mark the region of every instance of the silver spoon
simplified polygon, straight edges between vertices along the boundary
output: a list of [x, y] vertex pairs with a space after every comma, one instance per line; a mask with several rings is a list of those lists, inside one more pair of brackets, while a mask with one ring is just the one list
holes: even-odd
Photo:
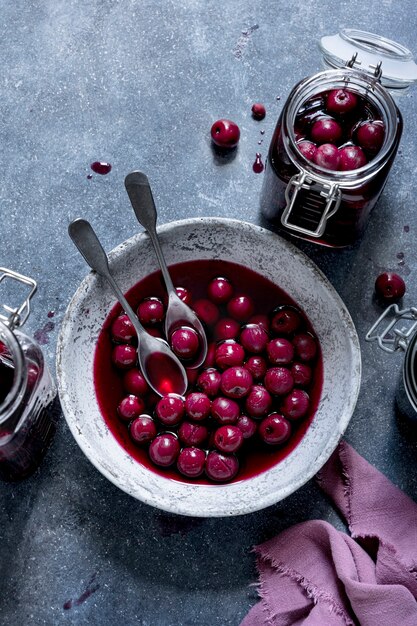
[[107, 280], [116, 297], [131, 321], [138, 336], [138, 346], [137, 350], [139, 363], [142, 372], [149, 385], [153, 388], [156, 393], [162, 396], [168, 393], [176, 393], [183, 396], [187, 388], [187, 377], [184, 367], [165, 341], [150, 335], [141, 324], [110, 272], [107, 256], [92, 227], [89, 222], [83, 219], [75, 219], [68, 227], [69, 235], [89, 266], [100, 275]]
[[207, 339], [205, 331], [201, 322], [193, 310], [181, 300], [177, 294], [167, 267], [156, 231], [157, 212], [149, 182], [147, 177], [143, 172], [135, 171], [125, 177], [125, 186], [137, 219], [148, 233], [156, 253], [168, 294], [168, 302], [165, 321], [165, 334], [169, 343], [173, 333], [178, 327], [191, 327], [196, 331], [199, 337], [199, 349], [194, 361], [186, 366], [190, 368], [198, 368], [204, 361], [207, 354]]

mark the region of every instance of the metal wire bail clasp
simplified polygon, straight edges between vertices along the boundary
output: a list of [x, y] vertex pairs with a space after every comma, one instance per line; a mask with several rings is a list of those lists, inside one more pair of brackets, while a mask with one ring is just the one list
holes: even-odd
[[17, 307], [12, 307], [3, 303], [0, 306], [6, 313], [0, 313], [0, 320], [12, 330], [15, 328], [23, 325], [27, 319], [30, 313], [30, 301], [37, 289], [37, 284], [35, 280], [8, 269], [0, 267], [0, 284], [7, 278], [11, 279], [26, 285], [31, 289], [21, 305]]
[[287, 228], [294, 231], [314, 237], [321, 237], [325, 231], [327, 220], [338, 211], [341, 200], [341, 192], [337, 183], [327, 183], [317, 179], [303, 171], [290, 179], [285, 190], [286, 206], [281, 217], [281, 223]]
[[[400, 350], [406, 351], [410, 339], [417, 328], [417, 308], [411, 307], [406, 309], [400, 310], [397, 304], [391, 304], [381, 315], [367, 333], [365, 337], [365, 341], [377, 341], [380, 348], [386, 352], [391, 353]], [[384, 321], [388, 321], [386, 325], [377, 330]], [[395, 328], [396, 324], [400, 322], [403, 324], [400, 328]], [[404, 326], [403, 321], [411, 322], [412, 323]]]

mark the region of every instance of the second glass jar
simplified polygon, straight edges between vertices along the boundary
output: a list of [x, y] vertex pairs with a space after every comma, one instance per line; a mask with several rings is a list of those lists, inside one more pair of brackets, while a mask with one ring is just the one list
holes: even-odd
[[[285, 104], [279, 119], [270, 145], [261, 198], [261, 211], [266, 218], [288, 233], [329, 247], [345, 247], [353, 245], [362, 235], [372, 210], [382, 191], [397, 151], [402, 131], [402, 116], [389, 92], [380, 84], [378, 77], [347, 67], [342, 69], [324, 71], [303, 80], [294, 87]], [[301, 140], [296, 130], [298, 118], [306, 105], [312, 107], [311, 120], [327, 116], [321, 109], [325, 94], [339, 89], [351, 92], [361, 101], [372, 116], [384, 125], [384, 140], [378, 152], [362, 167], [346, 171], [324, 169], [304, 156], [296, 142]]]

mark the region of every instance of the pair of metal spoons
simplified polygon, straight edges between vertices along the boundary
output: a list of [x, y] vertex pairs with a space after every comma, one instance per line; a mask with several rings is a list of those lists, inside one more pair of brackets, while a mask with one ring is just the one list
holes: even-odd
[[[110, 272], [107, 256], [90, 223], [83, 219], [77, 219], [70, 223], [68, 230], [71, 238], [89, 266], [107, 280], [114, 293], [133, 325], [138, 336], [138, 359], [141, 370], [149, 385], [161, 396], [167, 393], [176, 393], [184, 396], [188, 384], [186, 372], [182, 363], [172, 351], [167, 341], [151, 336], [142, 325]], [[168, 294], [168, 302], [165, 320], [165, 335], [169, 342], [174, 331], [180, 327], [191, 327], [197, 332], [199, 339], [199, 350], [194, 360], [187, 367], [197, 368], [204, 362], [207, 352], [207, 339], [203, 326], [194, 312], [178, 297], [167, 267], [156, 231], [157, 212], [148, 179], [144, 173], [136, 171], [126, 175], [125, 186], [137, 219], [148, 233], [156, 253]]]

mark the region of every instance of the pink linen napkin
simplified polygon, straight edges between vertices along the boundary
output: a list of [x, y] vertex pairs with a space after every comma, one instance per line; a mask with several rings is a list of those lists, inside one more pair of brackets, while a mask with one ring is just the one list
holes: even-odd
[[417, 505], [343, 440], [317, 477], [319, 485], [332, 500], [346, 520], [351, 536], [341, 532], [325, 521], [316, 520], [300, 523], [284, 531], [273, 539], [255, 548], [260, 581], [259, 588], [260, 602], [251, 609], [240, 626], [417, 626]]

